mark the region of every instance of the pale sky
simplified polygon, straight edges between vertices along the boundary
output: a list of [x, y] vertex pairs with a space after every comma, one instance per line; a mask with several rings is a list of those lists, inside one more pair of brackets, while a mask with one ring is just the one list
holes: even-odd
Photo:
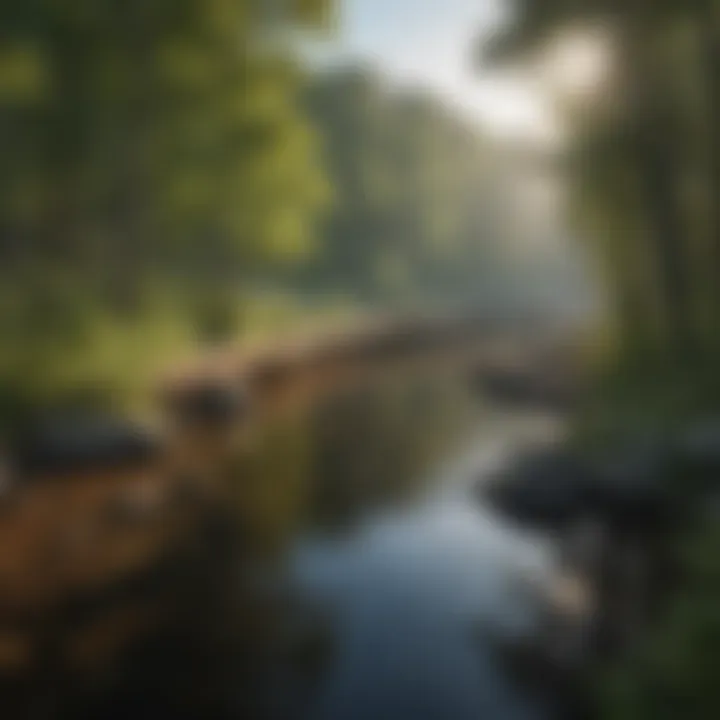
[[556, 131], [550, 106], [539, 89], [528, 79], [506, 73], [502, 76], [488, 68], [473, 66], [473, 50], [478, 38], [491, 33], [500, 25], [507, 10], [507, 0], [341, 0], [338, 34], [330, 49], [331, 54], [343, 59], [358, 58], [369, 61], [396, 80], [429, 87], [479, 118], [494, 132], [506, 136], [545, 138]]

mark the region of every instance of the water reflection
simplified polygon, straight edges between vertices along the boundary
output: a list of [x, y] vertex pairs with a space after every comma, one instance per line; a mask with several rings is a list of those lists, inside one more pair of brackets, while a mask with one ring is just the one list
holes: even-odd
[[[288, 403], [231, 439], [201, 436], [183, 440], [183, 463], [189, 456], [203, 469], [205, 458], [232, 455], [228, 462], [185, 477], [150, 468], [147, 473], [62, 480], [29, 489], [0, 525], [10, 572], [1, 573], [5, 601], [18, 599], [0, 618], [0, 696], [11, 717], [98, 719], [141, 717], [172, 720], [401, 718], [540, 717], [542, 707], [496, 662], [497, 638], [520, 635], [536, 621], [536, 606], [526, 580], [552, 573], [552, 551], [483, 513], [469, 491], [487, 468], [501, 459], [521, 437], [556, 431], [552, 425], [502, 416], [484, 406], [468, 387], [467, 375], [450, 362], [421, 367], [401, 366], [356, 379], [319, 403]], [[94, 528], [97, 533], [51, 573], [39, 572], [22, 547], [65, 548], [57, 539]], [[42, 613], [33, 611], [33, 596], [43, 598]], [[60, 590], [31, 593], [42, 582]], [[142, 512], [125, 507], [140, 501]]]
[[315, 405], [277, 415], [258, 428], [234, 471], [233, 493], [238, 522], [258, 549], [287, 549], [304, 530], [323, 530], [341, 533], [349, 530], [366, 515], [406, 504], [427, 490], [429, 467], [452, 448], [486, 413], [469, 391], [464, 377], [449, 368], [405, 368], [356, 381]]
[[[304, 706], [302, 716], [326, 720], [362, 718], [543, 718], [543, 709], [523, 692], [501, 667], [493, 652], [498, 640], [528, 635], [540, 621], [534, 598], [522, 591], [522, 580], [544, 582], [554, 569], [551, 549], [500, 522], [470, 501], [466, 490], [488, 466], [500, 461], [508, 448], [508, 436], [472, 445], [452, 466], [436, 474], [431, 494], [411, 506], [377, 514], [343, 539], [307, 539], [294, 552], [291, 573], [299, 593], [324, 609], [333, 637], [332, 653], [313, 698]], [[287, 717], [295, 717], [302, 703], [291, 703]]]

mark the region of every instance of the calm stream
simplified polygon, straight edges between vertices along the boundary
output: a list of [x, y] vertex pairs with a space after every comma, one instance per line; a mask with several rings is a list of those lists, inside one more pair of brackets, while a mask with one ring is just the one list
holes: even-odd
[[518, 443], [552, 438], [559, 428], [547, 417], [514, 417], [488, 407], [472, 395], [462, 374], [437, 370], [386, 377], [350, 391], [315, 412], [310, 422], [317, 443], [306, 458], [310, 483], [316, 483], [309, 521], [293, 539], [287, 558], [287, 577], [293, 597], [327, 637], [328, 646], [311, 679], [301, 669], [287, 668], [274, 687], [274, 710], [284, 717], [325, 720], [402, 719], [539, 718], [547, 715], [500, 667], [494, 656], [493, 639], [516, 636], [531, 630], [536, 612], [522, 582], [549, 577], [552, 560], [550, 548], [494, 517], [473, 498], [472, 489], [509, 456]]
[[[414, 366], [399, 365], [354, 380], [321, 401], [276, 409], [248, 429], [222, 495], [176, 550], [137, 577], [117, 579], [86, 598], [81, 597], [41, 626], [47, 655], [39, 674], [15, 688], [19, 705], [26, 717], [84, 719], [142, 718], [324, 720], [463, 720], [472, 718], [525, 719], [552, 717], [552, 712], [498, 661], [497, 645], [529, 635], [538, 622], [535, 595], [527, 589], [551, 581], [555, 560], [551, 544], [499, 520], [482, 507], [473, 490], [526, 440], [543, 442], [562, 431], [558, 423], [539, 416], [514, 416], [490, 407], [472, 390], [466, 372], [453, 363], [435, 362]], [[150, 521], [111, 515], [103, 523], [120, 523], [119, 548], [153, 546], [153, 534], [169, 525], [168, 516]]]

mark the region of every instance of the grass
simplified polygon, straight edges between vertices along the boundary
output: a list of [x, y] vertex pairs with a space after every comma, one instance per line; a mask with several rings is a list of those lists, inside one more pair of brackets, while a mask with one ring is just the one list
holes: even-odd
[[[147, 409], [159, 378], [171, 367], [212, 350], [212, 344], [202, 337], [201, 320], [185, 300], [166, 296], [156, 298], [143, 306], [142, 312], [124, 316], [107, 312], [85, 311], [77, 329], [67, 333], [60, 328], [18, 323], [3, 326], [5, 345], [0, 361], [0, 424], [10, 422], [20, 406], [43, 404], [70, 397], [96, 397], [101, 404], [138, 412]], [[310, 332], [340, 323], [351, 322], [358, 314], [358, 307], [337, 298], [318, 298], [313, 301], [278, 292], [264, 291], [237, 298], [236, 308], [229, 313], [232, 323], [225, 323], [223, 343], [248, 347], [266, 345], [288, 333]]]

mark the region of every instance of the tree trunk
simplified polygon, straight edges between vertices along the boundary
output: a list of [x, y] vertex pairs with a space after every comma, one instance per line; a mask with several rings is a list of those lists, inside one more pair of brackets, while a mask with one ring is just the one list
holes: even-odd
[[659, 39], [651, 14], [645, 11], [645, 2], [640, 2], [627, 10], [624, 43], [624, 69], [626, 73], [632, 147], [637, 169], [644, 214], [656, 254], [655, 260], [667, 330], [666, 344], [671, 359], [686, 358], [692, 347], [692, 326], [691, 303], [679, 182], [680, 161], [674, 122], [673, 102], [663, 81]]
[[709, 1], [701, 5], [701, 11], [697, 19], [697, 23], [707, 94], [707, 136], [709, 165], [708, 172], [708, 234], [711, 254], [709, 279], [711, 284], [713, 339], [720, 329], [720, 17], [715, 2]]

